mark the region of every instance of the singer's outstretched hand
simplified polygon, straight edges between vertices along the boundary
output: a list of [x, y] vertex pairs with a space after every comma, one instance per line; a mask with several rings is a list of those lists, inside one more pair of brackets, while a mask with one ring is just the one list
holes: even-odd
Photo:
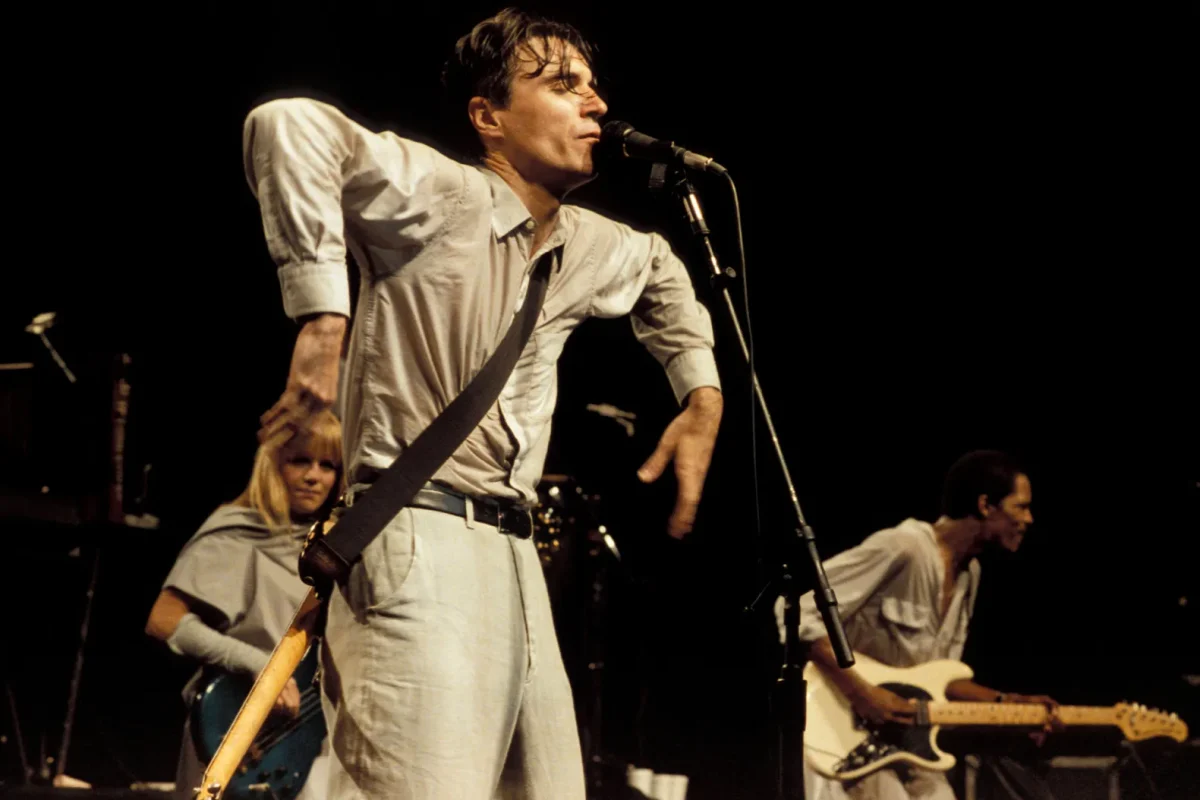
[[638, 478], [647, 483], [657, 480], [670, 462], [674, 460], [678, 489], [677, 503], [668, 523], [668, 534], [680, 539], [692, 530], [715, 443], [723, 408], [723, 398], [720, 391], [713, 387], [699, 387], [688, 395], [685, 408], [667, 427], [655, 451], [638, 471]]

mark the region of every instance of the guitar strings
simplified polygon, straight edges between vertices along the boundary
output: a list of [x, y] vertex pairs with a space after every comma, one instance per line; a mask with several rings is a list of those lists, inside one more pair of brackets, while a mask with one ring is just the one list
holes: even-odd
[[265, 731], [256, 740], [257, 745], [264, 748], [269, 748], [273, 747], [317, 714], [322, 712], [319, 698], [314, 694], [304, 698], [296, 717], [286, 721]]
[[293, 724], [277, 732], [269, 739], [259, 743], [259, 747], [265, 750], [273, 748], [297, 730], [303, 725], [312, 719], [316, 717], [319, 712], [315, 710], [295, 719]]
[[311, 708], [285, 726], [277, 730], [270, 738], [259, 743], [265, 750], [274, 747], [285, 739], [318, 714], [322, 713], [320, 707], [315, 708]]
[[256, 744], [263, 747], [271, 747], [276, 743], [280, 735], [284, 735], [300, 723], [300, 718], [307, 719], [311, 718], [313, 709], [320, 710], [319, 689], [313, 688], [304, 690], [300, 695], [301, 700], [296, 719], [282, 720], [275, 725], [264, 729], [255, 739]]
[[[295, 718], [281, 719], [278, 723], [271, 727], [264, 729], [257, 740], [262, 741], [272, 737], [277, 733], [289, 727], [293, 722]], [[313, 710], [319, 710], [320, 706], [320, 702], [319, 698], [306, 698], [301, 704], [297, 711], [297, 717]]]

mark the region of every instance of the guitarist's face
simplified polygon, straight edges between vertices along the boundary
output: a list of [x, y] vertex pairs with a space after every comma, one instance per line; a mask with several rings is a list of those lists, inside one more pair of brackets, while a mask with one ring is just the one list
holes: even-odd
[[983, 516], [984, 541], [998, 546], [1010, 552], [1016, 552], [1020, 545], [1028, 528], [1033, 522], [1031, 507], [1032, 496], [1030, 481], [1025, 474], [1017, 474], [1014, 483], [1013, 492], [1006, 496], [996, 505], [987, 504], [982, 510]]
[[291, 456], [282, 464], [281, 471], [288, 494], [290, 509], [293, 517], [304, 518], [317, 512], [327, 499], [336, 479], [337, 467], [332, 461], [318, 458], [315, 454], [308, 452], [301, 452]]

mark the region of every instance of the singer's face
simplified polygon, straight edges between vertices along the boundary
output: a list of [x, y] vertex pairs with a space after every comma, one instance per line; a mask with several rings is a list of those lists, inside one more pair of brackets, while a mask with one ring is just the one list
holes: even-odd
[[[564, 192], [588, 182], [594, 171], [592, 152], [600, 137], [599, 119], [607, 112], [607, 106], [597, 94], [591, 69], [573, 46], [558, 42], [546, 67], [538, 72], [538, 63], [529, 52], [516, 63], [508, 106], [495, 112], [502, 137], [500, 146], [508, 161], [527, 179]], [[540, 48], [540, 43], [534, 42], [529, 46]]]
[[1028, 528], [1033, 522], [1031, 507], [1032, 498], [1030, 481], [1026, 475], [1018, 474], [1015, 478], [1012, 492], [1003, 498], [998, 505], [989, 507], [989, 512], [983, 522], [986, 540], [1012, 552], [1016, 552], [1020, 545]]

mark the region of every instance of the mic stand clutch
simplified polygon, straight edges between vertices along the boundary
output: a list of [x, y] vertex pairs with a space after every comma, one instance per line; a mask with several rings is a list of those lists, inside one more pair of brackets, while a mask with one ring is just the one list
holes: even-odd
[[[757, 598], [782, 594], [785, 599], [785, 631], [781, 670], [775, 686], [773, 704], [779, 729], [779, 796], [788, 800], [801, 800], [804, 796], [803, 769], [803, 734], [805, 723], [804, 649], [798, 639], [800, 585], [785, 557], [776, 574], [760, 592]], [[846, 669], [855, 663], [837, 612], [837, 600], [827, 580], [816, 546], [814, 533], [806, 521], [763, 393], [756, 374], [751, 371], [754, 393], [777, 457], [796, 518], [795, 538], [790, 544], [802, 546], [812, 569], [816, 604], [827, 630], [839, 666]], [[699, 243], [710, 267], [710, 284], [722, 297], [749, 369], [752, 364], [749, 351], [728, 287], [738, 276], [732, 268], [722, 267], [715, 253], [699, 199], [682, 166], [657, 163], [651, 169], [650, 188], [657, 191], [669, 189], [681, 203], [692, 233]], [[781, 552], [794, 552], [793, 548], [784, 547]], [[721, 173], [732, 183], [728, 173]]]

